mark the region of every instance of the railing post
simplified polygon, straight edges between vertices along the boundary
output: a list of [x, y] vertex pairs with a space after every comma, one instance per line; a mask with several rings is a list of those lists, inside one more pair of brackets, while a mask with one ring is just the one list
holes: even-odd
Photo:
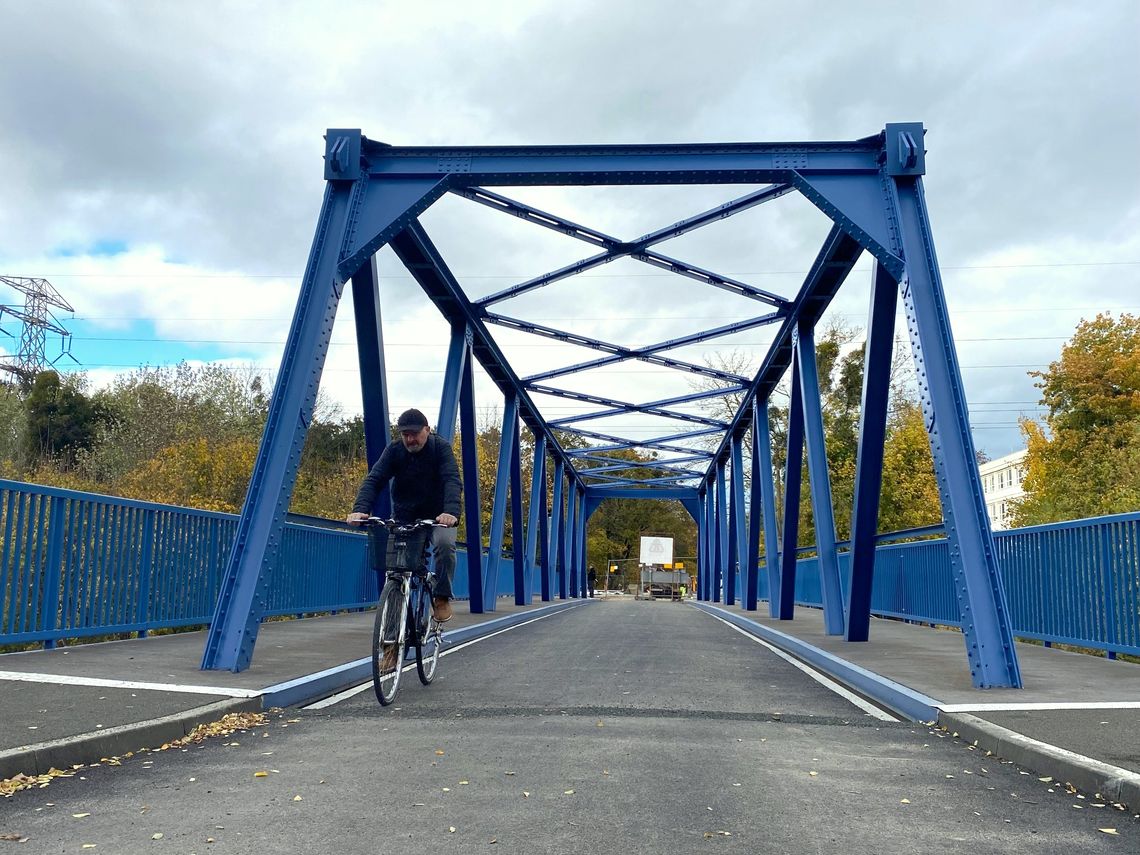
[[1111, 538], [1113, 524], [1105, 523], [1099, 526], [1100, 554], [1101, 574], [1102, 578], [1104, 627], [1106, 646], [1106, 657], [1111, 660], [1116, 659], [1116, 653], [1111, 646], [1117, 640], [1116, 636], [1115, 603], [1116, 597], [1115, 593], [1116, 589], [1113, 573], [1113, 552]]
[[[48, 548], [45, 563], [40, 615], [40, 630], [53, 633], [58, 627], [60, 576], [64, 538], [64, 514], [65, 500], [59, 497], [52, 497], [50, 501], [48, 541]], [[43, 645], [44, 649], [54, 649], [57, 640], [53, 637], [44, 640]]]
[[540, 516], [545, 505], [545, 436], [539, 432], [535, 438], [532, 466], [532, 477], [526, 534], [526, 580], [524, 602], [529, 603], [533, 597], [533, 577], [537, 566], [536, 551], [539, 543]]
[[156, 511], [147, 508], [143, 513], [143, 522], [141, 538], [141, 546], [138, 571], [139, 575], [139, 582], [136, 607], [136, 620], [142, 627], [137, 634], [140, 639], [148, 636], [150, 611], [149, 604], [151, 579], [153, 571], [153, 563]]

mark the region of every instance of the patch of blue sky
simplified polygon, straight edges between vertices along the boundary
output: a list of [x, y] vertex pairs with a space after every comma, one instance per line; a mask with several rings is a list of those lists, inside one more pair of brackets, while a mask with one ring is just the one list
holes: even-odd
[[[70, 352], [81, 366], [93, 369], [127, 370], [146, 365], [153, 366], [175, 364], [181, 361], [205, 362], [246, 357], [252, 362], [260, 358], [261, 354], [237, 345], [222, 344], [206, 341], [198, 342], [163, 336], [148, 320], [135, 320], [117, 324], [112, 328], [105, 324], [77, 319], [64, 320], [64, 325], [71, 333]], [[61, 351], [59, 337], [53, 337], [47, 342], [46, 355], [50, 361]], [[76, 365], [65, 357], [60, 364]]]
[[68, 245], [57, 247], [49, 252], [49, 257], [63, 258], [84, 257], [112, 257], [124, 254], [130, 249], [125, 240], [118, 239], [104, 238], [84, 246], [76, 245]]

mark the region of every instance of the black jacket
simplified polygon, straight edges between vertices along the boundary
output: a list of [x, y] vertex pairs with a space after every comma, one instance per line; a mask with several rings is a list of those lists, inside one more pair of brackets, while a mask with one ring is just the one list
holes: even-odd
[[450, 444], [432, 432], [420, 453], [413, 454], [407, 451], [400, 440], [394, 441], [386, 448], [363, 481], [353, 505], [353, 513], [371, 513], [374, 501], [389, 480], [393, 478], [393, 518], [403, 522], [424, 519], [433, 519], [443, 512], [460, 517], [461, 480], [455, 457]]

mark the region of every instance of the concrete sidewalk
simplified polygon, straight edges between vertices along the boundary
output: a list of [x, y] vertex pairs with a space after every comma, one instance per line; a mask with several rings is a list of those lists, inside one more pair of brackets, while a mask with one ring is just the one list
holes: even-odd
[[793, 621], [778, 621], [767, 616], [767, 602], [754, 612], [714, 603], [694, 603], [699, 608], [728, 621], [804, 661], [871, 700], [914, 720], [934, 722], [986, 751], [1087, 791], [1128, 805], [1140, 813], [1140, 665], [1018, 642], [1017, 647], [1024, 689], [978, 689], [973, 688], [962, 634], [893, 620], [873, 619], [869, 642], [851, 643], [825, 633], [820, 609], [797, 607]]
[[[185, 736], [199, 724], [216, 721], [227, 713], [302, 705], [371, 679], [370, 655], [374, 611], [269, 623], [261, 625], [252, 665], [241, 673], [199, 670], [206, 633], [195, 632], [0, 655], [0, 780], [18, 774], [35, 775], [151, 747]], [[501, 598], [494, 613], [470, 614], [464, 602], [457, 602], [453, 618], [446, 624], [445, 644], [453, 645], [589, 601], [571, 600], [520, 606]]]

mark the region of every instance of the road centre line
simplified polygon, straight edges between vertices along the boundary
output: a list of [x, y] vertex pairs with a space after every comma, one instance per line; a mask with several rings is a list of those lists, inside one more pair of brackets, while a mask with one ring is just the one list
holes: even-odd
[[13, 681], [123, 689], [131, 689], [225, 696], [239, 698], [250, 698], [259, 696], [263, 690], [210, 686], [157, 683], [72, 676], [27, 672], [0, 671], [0, 681], [8, 680]]
[[[323, 709], [350, 698], [365, 691], [373, 686], [373, 682], [370, 678], [368, 681], [301, 708], [306, 711]], [[440, 658], [503, 633], [516, 629], [549, 617], [560, 612], [551, 612], [513, 625], [462, 643], [441, 651]], [[413, 661], [401, 670], [405, 672], [416, 667]]]
[[795, 667], [820, 684], [875, 718], [885, 721], [896, 722], [902, 720], [883, 710], [847, 689], [838, 683], [766, 641], [751, 634], [718, 616], [711, 615], [717, 620], [749, 639], [763, 646], [779, 657]]

